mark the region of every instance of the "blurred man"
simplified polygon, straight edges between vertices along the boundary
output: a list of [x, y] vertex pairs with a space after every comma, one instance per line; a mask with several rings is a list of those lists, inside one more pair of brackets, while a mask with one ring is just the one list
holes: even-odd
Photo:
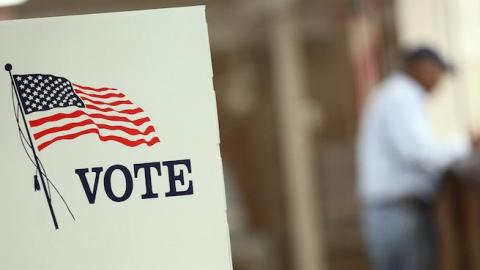
[[382, 83], [367, 104], [360, 127], [358, 142], [358, 162], [360, 195], [365, 205], [364, 214], [365, 239], [372, 264], [376, 270], [427, 270], [436, 269], [436, 252], [435, 235], [430, 214], [430, 205], [435, 193], [437, 185], [442, 173], [457, 160], [468, 155], [472, 144], [468, 138], [458, 138], [454, 140], [440, 142], [431, 129], [425, 115], [425, 102], [428, 95], [432, 93], [443, 75], [451, 68], [434, 50], [427, 48], [417, 48], [406, 54], [403, 71], [391, 75]]

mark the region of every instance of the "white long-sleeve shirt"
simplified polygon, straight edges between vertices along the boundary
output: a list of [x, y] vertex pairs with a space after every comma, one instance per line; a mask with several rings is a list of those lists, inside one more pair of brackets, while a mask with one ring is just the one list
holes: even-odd
[[360, 127], [357, 145], [357, 164], [360, 195], [365, 202], [378, 202], [396, 200], [412, 197], [429, 200], [434, 194], [440, 174], [455, 161], [467, 155], [470, 150], [470, 143], [468, 138], [459, 138], [447, 141], [441, 141], [436, 137], [427, 120], [425, 112], [426, 91], [414, 79], [403, 73], [396, 73], [387, 78], [371, 96], [364, 112]]

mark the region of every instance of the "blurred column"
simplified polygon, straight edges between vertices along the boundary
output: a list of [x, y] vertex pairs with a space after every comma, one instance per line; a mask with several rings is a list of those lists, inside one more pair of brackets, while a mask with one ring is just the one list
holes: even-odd
[[276, 0], [272, 21], [271, 41], [275, 84], [276, 111], [278, 116], [281, 148], [281, 155], [283, 171], [285, 178], [284, 187], [290, 235], [291, 250], [293, 254], [293, 270], [327, 270], [323, 244], [323, 226], [319, 218], [320, 210], [319, 199], [314, 197], [316, 189], [313, 162], [313, 145], [312, 131], [313, 127], [311, 109], [308, 99], [305, 78], [304, 64], [302, 60], [301, 37], [297, 23], [295, 4], [296, 0]]
[[480, 71], [480, 49], [479, 45], [480, 41], [480, 1], [476, 0], [460, 0], [452, 1], [444, 0], [446, 3], [446, 10], [452, 13], [452, 18], [450, 27], [452, 33], [451, 35], [455, 42], [456, 46], [456, 57], [459, 68], [458, 76], [461, 81], [461, 89], [454, 90], [464, 94], [461, 106], [468, 108], [468, 124], [470, 128], [480, 131], [480, 105], [480, 81], [479, 77]]

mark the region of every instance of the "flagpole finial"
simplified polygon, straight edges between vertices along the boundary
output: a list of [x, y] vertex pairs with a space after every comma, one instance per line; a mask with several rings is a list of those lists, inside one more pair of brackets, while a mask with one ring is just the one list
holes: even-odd
[[8, 62], [5, 66], [5, 70], [7, 71], [11, 71], [12, 69], [12, 65], [9, 63]]

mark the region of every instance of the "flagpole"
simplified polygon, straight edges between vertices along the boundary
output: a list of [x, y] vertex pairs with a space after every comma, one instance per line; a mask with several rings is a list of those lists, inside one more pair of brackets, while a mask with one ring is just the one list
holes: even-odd
[[37, 169], [40, 173], [40, 178], [44, 192], [49, 208], [56, 231], [59, 228], [55, 214], [53, 208], [50, 195], [47, 192], [46, 186], [42, 169], [39, 162], [39, 159], [36, 152], [30, 133], [26, 120], [24, 109], [20, 101], [20, 96], [11, 72], [12, 68], [12, 64], [5, 64], [5, 70], [8, 71], [10, 76], [12, 85], [13, 85], [16, 96], [21, 108], [22, 117], [24, 124], [28, 137], [33, 154]]

